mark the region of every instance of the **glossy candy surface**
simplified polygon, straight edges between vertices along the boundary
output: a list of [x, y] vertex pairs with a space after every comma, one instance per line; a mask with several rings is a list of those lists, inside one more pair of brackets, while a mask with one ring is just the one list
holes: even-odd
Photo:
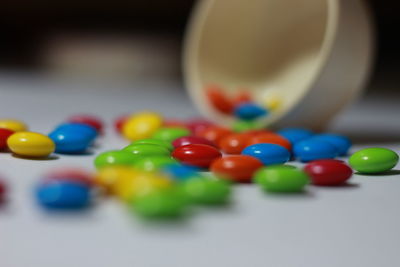
[[309, 138], [313, 136], [314, 134], [313, 132], [307, 129], [301, 128], [286, 128], [277, 132], [277, 133], [285, 138], [290, 141], [292, 145], [293, 145], [298, 142]]
[[203, 168], [207, 168], [210, 166], [211, 162], [218, 158], [222, 156], [221, 152], [219, 150], [212, 146], [200, 144], [191, 144], [176, 148], [173, 152], [172, 155], [175, 159], [179, 160], [181, 163], [198, 167]]
[[152, 138], [146, 138], [148, 139], [143, 139], [132, 142], [131, 145], [136, 144], [150, 144], [162, 146], [166, 148], [171, 151], [174, 149], [174, 146], [169, 142]]
[[168, 142], [170, 142], [170, 143], [176, 139], [181, 137], [190, 135], [192, 133], [187, 128], [177, 127], [167, 127], [169, 128], [164, 127], [166, 128], [161, 128], [155, 132], [152, 136], [152, 138]]
[[108, 166], [131, 166], [135, 163], [140, 159], [140, 156], [134, 154], [129, 151], [123, 150], [114, 150], [112, 151], [107, 151], [100, 154], [95, 158], [94, 163], [96, 168], [99, 169]]
[[10, 150], [17, 155], [25, 157], [46, 157], [53, 153], [55, 149], [55, 144], [50, 138], [45, 135], [39, 133], [31, 132], [16, 132], [7, 139], [7, 144]]
[[178, 138], [173, 141], [172, 144], [175, 148], [186, 145], [193, 144], [202, 144], [207, 145], [214, 146], [216, 145], [212, 142], [202, 137], [194, 136], [185, 136]]
[[62, 181], [56, 181], [48, 183], [40, 184], [36, 190], [36, 198], [38, 202], [42, 207], [50, 209], [80, 209], [88, 206], [90, 201], [90, 191], [89, 187], [83, 185], [78, 183], [74, 183]]
[[98, 133], [96, 129], [90, 125], [78, 123], [65, 123], [56, 127], [56, 129], [52, 132], [67, 133], [72, 133], [80, 135], [92, 141], [98, 136]]
[[244, 120], [237, 120], [233, 122], [232, 126], [232, 130], [239, 133], [246, 132], [248, 131], [261, 129], [263, 127], [260, 123], [256, 121]]
[[169, 175], [173, 178], [179, 181], [182, 181], [192, 177], [194, 177], [198, 175], [199, 168], [192, 166], [185, 165], [179, 164], [170, 164], [172, 165], [167, 165], [162, 168], [163, 173], [165, 173]]
[[318, 134], [313, 136], [312, 138], [318, 140], [322, 140], [330, 143], [336, 147], [338, 152], [338, 156], [343, 156], [347, 155], [348, 151], [350, 148], [352, 144], [349, 138], [341, 135], [334, 134], [330, 134], [326, 133], [327, 134]]
[[237, 182], [250, 182], [255, 171], [262, 167], [263, 167], [263, 163], [259, 160], [253, 157], [244, 155], [233, 155], [229, 156], [225, 156], [216, 160], [211, 164], [210, 169], [213, 173], [219, 177]]
[[95, 175], [94, 180], [95, 184], [104, 189], [105, 189], [106, 193], [114, 194], [115, 192], [117, 182], [122, 179], [133, 179], [137, 173], [137, 171], [131, 167], [125, 166], [107, 166], [98, 170], [96, 174]]
[[234, 109], [234, 115], [238, 118], [244, 120], [253, 120], [263, 116], [266, 116], [269, 112], [264, 108], [254, 103], [244, 103], [239, 105]]
[[8, 148], [7, 147], [7, 141], [8, 137], [12, 135], [15, 132], [13, 131], [8, 129], [2, 128], [0, 128], [0, 150]]
[[231, 134], [222, 138], [219, 143], [219, 147], [220, 147], [222, 151], [228, 154], [240, 154], [242, 151], [247, 145], [247, 140], [249, 139], [249, 135], [247, 134]]
[[100, 118], [96, 117], [98, 116], [83, 114], [77, 114], [79, 115], [75, 115], [68, 118], [67, 121], [73, 123], [79, 123], [88, 125], [94, 128], [100, 133], [103, 131], [103, 123]]
[[286, 193], [295, 192], [299, 192], [303, 190], [305, 186], [309, 183], [310, 179], [308, 175], [304, 172], [296, 168], [291, 167], [287, 167], [283, 165], [279, 165], [277, 166], [273, 166], [265, 167], [257, 171], [254, 176], [254, 182], [260, 185], [264, 190], [272, 192], [288, 192]]
[[134, 165], [135, 168], [146, 171], [153, 171], [158, 170], [168, 165], [175, 164], [177, 164], [177, 161], [171, 157], [167, 156], [154, 156], [152, 157], [144, 158], [137, 161]]
[[150, 138], [156, 130], [157, 131], [163, 124], [163, 119], [159, 114], [152, 112], [142, 112], [133, 115], [128, 118], [125, 122], [122, 127], [122, 133], [124, 137], [130, 140], [138, 140], [148, 138]]
[[93, 138], [88, 135], [76, 131], [70, 130], [56, 130], [49, 134], [49, 138], [51, 138], [56, 145], [55, 152], [63, 154], [77, 154], [86, 152], [93, 142]]
[[13, 131], [16, 132], [23, 131], [27, 131], [28, 127], [27, 126], [24, 122], [18, 120], [12, 119], [0, 119], [0, 128], [8, 129]]
[[202, 137], [212, 142], [216, 145], [218, 145], [219, 142], [223, 137], [232, 133], [232, 131], [226, 128], [218, 126], [211, 126], [201, 131], [197, 134], [197, 136]]
[[234, 106], [232, 101], [225, 95], [223, 89], [218, 86], [209, 86], [206, 90], [206, 94], [209, 102], [212, 107], [218, 111], [224, 114], [232, 114], [234, 109]]
[[262, 143], [267, 143], [280, 145], [284, 147], [290, 151], [292, 148], [292, 146], [290, 142], [285, 138], [277, 134], [273, 133], [263, 133], [259, 134], [255, 134], [254, 136], [250, 137], [247, 144], [250, 145], [252, 145]]
[[294, 145], [293, 152], [296, 158], [297, 158], [303, 162], [305, 162], [322, 159], [331, 159], [335, 158], [338, 154], [337, 148], [335, 146], [328, 142], [311, 138], [312, 139], [307, 139], [299, 142]]
[[207, 120], [199, 118], [197, 118], [189, 120], [186, 125], [194, 135], [197, 135], [198, 133], [211, 126], [215, 126], [215, 124]]
[[170, 150], [164, 146], [162, 146], [154, 144], [145, 144], [141, 143], [143, 144], [133, 144], [126, 147], [123, 150], [131, 153], [136, 156], [143, 158], [143, 157], [164, 156], [170, 156]]
[[327, 186], [331, 186], [340, 185], [344, 183], [351, 177], [353, 172], [351, 168], [343, 162], [339, 160], [331, 160], [319, 160], [313, 161], [309, 163], [304, 167], [304, 171], [309, 175], [313, 184], [318, 185]]
[[273, 144], [259, 143], [261, 144], [257, 144], [246, 147], [242, 152], [243, 155], [246, 155], [254, 157], [260, 160], [264, 165], [281, 164], [286, 162], [290, 160], [291, 155], [289, 151], [286, 148], [279, 145]]
[[181, 186], [183, 191], [190, 201], [194, 203], [205, 204], [219, 204], [226, 203], [230, 197], [231, 191], [231, 187], [229, 183], [225, 180], [214, 178], [195, 177], [185, 180]]
[[367, 148], [358, 151], [351, 156], [349, 160], [350, 166], [358, 172], [361, 173], [371, 174], [378, 173], [382, 173], [390, 170], [395, 167], [399, 160], [399, 157], [397, 153], [389, 149], [383, 148]]

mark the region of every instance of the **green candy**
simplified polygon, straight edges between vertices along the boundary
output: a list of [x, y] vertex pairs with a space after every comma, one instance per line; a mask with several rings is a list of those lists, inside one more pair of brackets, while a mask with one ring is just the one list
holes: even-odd
[[242, 120], [238, 120], [232, 123], [232, 130], [235, 132], [243, 132], [251, 130], [256, 130], [264, 128], [259, 123], [255, 121]]
[[137, 144], [152, 144], [162, 146], [166, 148], [171, 151], [174, 149], [173, 145], [169, 142], [152, 138], [147, 138], [149, 139], [143, 139], [132, 142], [132, 144], [130, 145]]
[[349, 163], [353, 169], [360, 173], [370, 174], [381, 173], [388, 171], [395, 167], [399, 160], [399, 156], [393, 151], [389, 149], [383, 148], [369, 148], [358, 151], [351, 156], [349, 160]]
[[134, 201], [130, 202], [130, 206], [132, 210], [141, 216], [150, 218], [169, 217], [177, 217], [183, 214], [184, 210], [187, 205], [187, 200], [182, 192], [181, 192], [175, 188], [160, 190], [151, 191], [144, 195], [138, 196]]
[[161, 140], [167, 142], [171, 142], [180, 137], [187, 136], [189, 136], [191, 133], [188, 129], [179, 127], [164, 127], [166, 128], [161, 128], [154, 133], [152, 137], [153, 138], [159, 140]]
[[123, 151], [127, 151], [135, 155], [142, 157], [163, 156], [170, 156], [170, 151], [165, 147], [159, 145], [153, 144], [133, 144], [123, 148]]
[[156, 157], [150, 157], [141, 159], [137, 161], [134, 165], [135, 168], [146, 171], [153, 171], [158, 170], [162, 168], [167, 165], [174, 164], [178, 164], [178, 162], [174, 159], [170, 157], [164, 156], [158, 156]]
[[293, 167], [293, 166], [278, 165], [274, 166], [264, 167], [258, 170], [255, 174], [253, 179], [255, 183], [259, 184], [264, 190], [272, 192], [298, 192], [302, 191], [305, 186], [309, 183], [309, 176], [303, 171]]
[[100, 154], [95, 158], [94, 162], [95, 168], [99, 169], [103, 167], [113, 165], [113, 166], [118, 165], [131, 165], [135, 163], [139, 158], [138, 156], [131, 153], [130, 152], [121, 150], [122, 151], [107, 151]]
[[186, 180], [181, 184], [181, 188], [190, 201], [194, 203], [205, 204], [219, 204], [226, 203], [231, 193], [231, 188], [230, 183], [224, 180], [213, 178], [195, 177]]

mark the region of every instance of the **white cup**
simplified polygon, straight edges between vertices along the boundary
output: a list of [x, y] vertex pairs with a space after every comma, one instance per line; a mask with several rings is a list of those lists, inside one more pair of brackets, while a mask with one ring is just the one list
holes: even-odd
[[362, 0], [201, 0], [195, 9], [188, 27], [184, 52], [184, 72], [186, 85], [192, 100], [205, 116], [222, 124], [230, 125], [232, 118], [216, 111], [207, 100], [204, 88], [209, 84], [217, 84], [222, 86], [228, 95], [244, 88], [252, 95], [256, 102], [262, 104], [272, 98], [281, 99], [281, 106], [262, 121], [263, 125], [275, 127], [299, 126], [322, 129], [336, 113], [357, 96], [364, 86], [369, 73], [372, 59], [372, 29], [367, 11]]

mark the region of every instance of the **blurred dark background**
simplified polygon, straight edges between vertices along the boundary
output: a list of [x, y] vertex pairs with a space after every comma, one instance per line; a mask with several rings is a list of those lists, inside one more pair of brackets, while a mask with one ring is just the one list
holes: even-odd
[[[105, 55], [104, 51], [110, 52], [125, 49], [127, 53], [132, 52], [132, 57], [126, 57], [122, 56], [120, 61], [115, 62], [113, 68], [123, 68], [129, 65], [128, 61], [138, 59], [138, 53], [144, 57], [159, 51], [158, 62], [164, 62], [164, 67], [160, 67], [160, 71], [169, 70], [168, 75], [179, 77], [179, 59], [181, 42], [188, 17], [195, 0], [175, 0], [161, 1], [157, 0], [135, 1], [114, 0], [110, 1], [87, 0], [81, 1], [76, 0], [62, 1], [38, 0], [34, 1], [24, 0], [2, 0], [0, 6], [0, 68], [5, 69], [15, 69], [34, 70], [39, 69], [49, 63], [64, 69], [75, 65], [66, 63], [87, 54], [88, 49], [84, 45], [101, 40], [109, 45], [98, 47], [100, 52], [91, 56], [91, 62], [87, 63], [89, 67], [96, 62], [107, 62], [107, 58], [92, 60], [99, 55]], [[397, 13], [400, 7], [400, 2], [390, 1], [368, 0], [368, 4], [375, 21], [377, 37], [377, 56], [370, 87], [378, 88], [381, 81], [394, 86], [385, 86], [386, 90], [397, 87], [400, 81], [398, 70], [400, 39], [396, 36], [400, 20]], [[129, 51], [131, 43], [136, 51]], [[169, 61], [173, 61], [172, 66], [167, 65]], [[66, 60], [64, 54], [68, 55]]]

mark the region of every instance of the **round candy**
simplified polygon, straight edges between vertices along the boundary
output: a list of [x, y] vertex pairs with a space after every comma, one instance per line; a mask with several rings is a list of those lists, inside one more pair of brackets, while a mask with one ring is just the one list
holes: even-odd
[[371, 174], [378, 173], [382, 173], [390, 170], [395, 167], [399, 160], [399, 157], [397, 153], [389, 149], [383, 148], [369, 148], [363, 149], [358, 151], [351, 156], [349, 160], [349, 163], [353, 169], [360, 173]]
[[250, 182], [255, 171], [256, 171], [263, 166], [263, 163], [257, 159], [253, 157], [244, 155], [230, 155], [232, 156], [227, 156], [220, 158], [216, 160], [211, 164], [210, 169], [213, 173], [219, 177], [238, 182]]
[[[232, 100], [234, 107], [238, 107], [237, 106], [245, 103], [249, 103], [252, 102], [252, 98], [248, 91], [241, 91], [237, 94], [236, 94]], [[246, 88], [245, 90], [247, 90]]]
[[130, 117], [130, 115], [121, 115], [121, 116], [115, 119], [114, 123], [114, 127], [117, 133], [122, 134], [122, 130], [123, 126], [125, 123]]
[[24, 122], [18, 120], [10, 119], [0, 119], [0, 128], [8, 129], [14, 131], [12, 132], [27, 131], [28, 127], [27, 126]]
[[219, 142], [223, 137], [232, 133], [232, 131], [228, 129], [222, 127], [216, 126], [211, 126], [201, 131], [197, 134], [197, 136], [202, 137], [212, 142], [216, 145], [218, 145]]
[[172, 156], [179, 161], [184, 164], [195, 166], [202, 168], [207, 168], [210, 166], [211, 162], [218, 158], [222, 156], [221, 152], [219, 150], [212, 146], [200, 144], [191, 144], [183, 146], [177, 148], [173, 151]]
[[153, 171], [158, 170], [168, 165], [174, 164], [178, 164], [176, 160], [168, 156], [158, 156], [156, 157], [143, 158], [143, 159], [137, 161], [137, 162], [134, 166], [135, 168], [146, 171]]
[[255, 173], [254, 178], [254, 182], [260, 185], [264, 190], [272, 192], [299, 192], [303, 190], [305, 186], [309, 183], [309, 176], [304, 172], [298, 169], [291, 167], [287, 167], [284, 165], [279, 165], [277, 166], [271, 166], [262, 168]]
[[80, 209], [88, 206], [90, 199], [90, 189], [86, 186], [78, 183], [74, 183], [62, 181], [53, 181], [55, 182], [40, 184], [36, 191], [36, 197], [39, 204], [45, 208], [54, 209]]
[[79, 183], [85, 186], [91, 187], [93, 184], [93, 178], [91, 174], [84, 170], [75, 168], [63, 168], [61, 169], [56, 169], [46, 173], [42, 182], [43, 183], [48, 183], [56, 181], [62, 181], [75, 183]]
[[249, 139], [249, 135], [247, 134], [231, 134], [222, 138], [219, 143], [219, 147], [220, 147], [222, 151], [228, 154], [240, 154], [242, 151], [247, 145], [247, 140]]
[[17, 155], [25, 157], [46, 157], [53, 153], [55, 149], [55, 144], [50, 138], [45, 135], [39, 133], [31, 132], [16, 132], [7, 139], [7, 144], [10, 150]]
[[319, 160], [313, 161], [309, 163], [304, 167], [304, 171], [310, 176], [312, 183], [316, 185], [329, 186], [333, 186], [342, 184], [346, 182], [352, 175], [352, 169], [347, 165], [341, 161], [337, 160], [331, 160]]
[[131, 207], [134, 212], [139, 215], [148, 218], [158, 218], [173, 217], [177, 217], [182, 215], [187, 204], [187, 200], [182, 192], [173, 188], [169, 189], [159, 190], [152, 191], [137, 198], [131, 203]]
[[211, 106], [215, 108], [218, 111], [224, 114], [232, 114], [234, 107], [233, 102], [223, 93], [223, 89], [218, 86], [209, 86], [206, 88], [206, 92], [208, 100]]
[[103, 124], [100, 118], [97, 117], [93, 115], [88, 115], [82, 114], [80, 115], [75, 115], [68, 118], [67, 121], [73, 123], [79, 123], [83, 124], [88, 125], [94, 128], [99, 132], [101, 133], [103, 129]]
[[315, 135], [312, 137], [313, 139], [322, 140], [330, 143], [336, 147], [338, 151], [338, 156], [343, 156], [347, 155], [348, 151], [350, 148], [352, 144], [349, 138], [341, 135], [333, 134], [317, 134], [319, 135]]
[[82, 134], [82, 133], [70, 130], [60, 129], [62, 130], [56, 130], [49, 134], [49, 138], [54, 142], [56, 146], [55, 151], [56, 153], [67, 154], [76, 154], [83, 153], [89, 148], [93, 141], [92, 137], [86, 134]]
[[212, 142], [204, 138], [196, 136], [185, 136], [178, 138], [173, 141], [172, 144], [175, 148], [186, 145], [193, 144], [202, 144], [207, 145], [214, 146], [216, 145]]
[[114, 166], [110, 165], [112, 166], [107, 166], [100, 169], [98, 171], [95, 176], [94, 181], [97, 185], [104, 189], [107, 193], [114, 194], [115, 192], [117, 182], [121, 179], [126, 179], [124, 180], [132, 179], [136, 176], [137, 172], [134, 168], [126, 166]]
[[218, 179], [214, 178], [194, 177], [184, 181], [181, 187], [183, 191], [190, 201], [194, 203], [205, 204], [217, 204], [226, 203], [231, 193], [231, 187], [229, 183], [225, 180]]
[[150, 144], [162, 146], [166, 148], [171, 151], [174, 149], [174, 146], [169, 142], [152, 138], [146, 138], [148, 139], [143, 139], [132, 142], [131, 145], [136, 144]]
[[194, 118], [196, 119], [191, 119], [186, 125], [194, 135], [197, 135], [198, 133], [211, 126], [215, 126], [214, 123], [211, 122], [207, 120], [199, 118]]
[[8, 137], [12, 135], [15, 132], [13, 131], [8, 129], [2, 128], [0, 128], [0, 150], [7, 148], [7, 141]]
[[142, 157], [163, 156], [170, 156], [170, 152], [166, 147], [154, 144], [133, 144], [124, 148], [123, 151], [126, 151], [131, 153], [135, 155], [135, 156]]
[[134, 154], [129, 151], [124, 150], [120, 150], [120, 151], [115, 150], [113, 151], [107, 151], [100, 154], [95, 158], [94, 163], [96, 168], [99, 169], [108, 166], [132, 165], [140, 158], [139, 155]]
[[232, 125], [232, 130], [239, 133], [246, 132], [248, 131], [261, 129], [263, 127], [260, 123], [256, 121], [242, 120], [236, 120], [238, 121], [234, 121]]
[[324, 159], [332, 159], [336, 157], [338, 153], [336, 147], [330, 143], [325, 141], [311, 138], [312, 139], [307, 139], [299, 142], [295, 144], [293, 150], [295, 157], [300, 159], [302, 162], [306, 162], [315, 160]]
[[71, 132], [74, 134], [83, 136], [93, 142], [96, 137], [97, 137], [98, 133], [96, 129], [90, 125], [78, 123], [65, 123], [56, 127], [56, 129], [52, 132], [61, 132], [59, 133]]
[[152, 138], [165, 141], [167, 142], [171, 142], [178, 138], [190, 135], [190, 131], [188, 129], [179, 127], [171, 127], [169, 128], [161, 128], [155, 132], [152, 136]]
[[254, 157], [260, 160], [264, 165], [281, 164], [286, 162], [290, 160], [291, 155], [289, 151], [285, 148], [279, 145], [274, 144], [270, 144], [262, 143], [261, 144], [257, 144], [246, 147], [242, 152], [243, 155], [246, 155]]
[[314, 134], [313, 132], [307, 129], [299, 128], [286, 128], [277, 132], [277, 133], [285, 138], [290, 141], [292, 145], [293, 145], [298, 142], [309, 138], [313, 136]]
[[237, 106], [234, 110], [234, 115], [238, 118], [244, 120], [253, 120], [258, 118], [264, 116], [268, 115], [268, 111], [264, 108], [253, 103], [244, 103]]
[[182, 181], [180, 180], [185, 180], [192, 177], [197, 176], [199, 171], [200, 171], [199, 168], [193, 166], [189, 166], [180, 164], [170, 164], [172, 165], [167, 165], [162, 169], [164, 173], [165, 173], [171, 176], [177, 180]]
[[252, 145], [262, 143], [267, 143], [280, 145], [284, 147], [290, 151], [292, 147], [291, 143], [285, 138], [277, 134], [271, 133], [266, 133], [264, 134], [255, 134], [254, 136], [250, 137], [247, 144], [250, 145]]
[[151, 112], [144, 112], [135, 114], [127, 119], [122, 128], [122, 133], [124, 137], [130, 140], [136, 140], [148, 138], [152, 136], [154, 132], [158, 130], [162, 126], [163, 122], [162, 118], [159, 114]]

